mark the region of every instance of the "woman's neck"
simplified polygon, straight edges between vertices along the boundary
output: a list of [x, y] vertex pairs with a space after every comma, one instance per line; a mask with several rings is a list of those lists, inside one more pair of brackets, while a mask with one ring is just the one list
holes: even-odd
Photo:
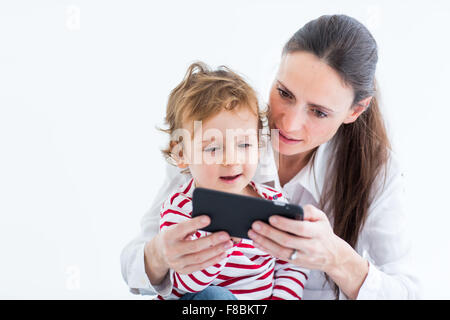
[[280, 154], [274, 150], [275, 157], [278, 157], [278, 172], [281, 188], [294, 177], [299, 172], [307, 165], [314, 151], [310, 151], [298, 154], [292, 155], [286, 155]]

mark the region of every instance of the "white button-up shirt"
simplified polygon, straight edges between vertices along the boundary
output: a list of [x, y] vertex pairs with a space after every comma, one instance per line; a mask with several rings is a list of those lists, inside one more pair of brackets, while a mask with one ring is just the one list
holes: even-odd
[[[391, 155], [384, 182], [384, 171], [375, 183], [371, 203], [366, 221], [360, 233], [355, 249], [358, 254], [369, 261], [369, 271], [356, 299], [419, 299], [419, 283], [414, 271], [414, 267], [411, 261], [411, 247], [406, 228], [404, 210], [402, 205], [403, 191], [403, 176], [394, 157]], [[124, 248], [121, 255], [121, 262], [122, 274], [132, 293], [141, 294], [166, 294], [172, 290], [172, 284], [167, 276], [160, 285], [152, 285], [145, 272], [144, 255], [144, 245], [158, 233], [160, 208], [162, 203], [173, 190], [187, 181], [191, 176], [187, 174], [181, 174], [179, 169], [168, 164], [166, 179], [152, 205], [141, 221], [141, 234]], [[317, 207], [320, 199], [327, 176], [326, 175], [332, 154], [330, 143], [325, 143], [318, 148], [315, 158], [293, 178], [281, 188], [278, 176], [278, 172], [272, 148], [269, 142], [266, 149], [261, 153], [260, 162], [255, 176], [252, 180], [283, 190], [290, 203], [302, 205], [310, 204]], [[303, 299], [334, 299], [333, 288], [325, 278], [324, 273], [318, 270], [312, 270], [305, 286]], [[341, 292], [338, 298], [346, 299], [345, 295]]]

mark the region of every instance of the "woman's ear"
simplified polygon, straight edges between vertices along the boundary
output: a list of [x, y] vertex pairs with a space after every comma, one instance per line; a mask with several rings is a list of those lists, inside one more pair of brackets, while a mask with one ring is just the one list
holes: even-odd
[[357, 120], [360, 115], [365, 111], [370, 104], [371, 100], [372, 100], [372, 96], [371, 96], [362, 100], [357, 104], [355, 106], [351, 107], [347, 116], [343, 122], [343, 123], [347, 124], [352, 123]]

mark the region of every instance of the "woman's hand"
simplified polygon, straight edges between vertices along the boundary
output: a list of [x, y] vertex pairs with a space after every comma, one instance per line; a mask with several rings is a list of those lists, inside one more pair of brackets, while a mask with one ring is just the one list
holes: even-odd
[[[280, 259], [288, 261], [301, 267], [323, 271], [328, 274], [346, 296], [351, 299], [355, 299], [368, 273], [369, 266], [367, 261], [360, 256], [351, 246], [335, 234], [325, 213], [311, 205], [305, 205], [304, 210], [304, 221], [297, 221], [279, 216], [273, 216], [269, 219], [270, 225], [258, 221], [253, 223], [252, 228], [249, 232], [249, 236], [253, 241], [255, 246]], [[297, 252], [295, 259], [289, 260], [295, 249]]]
[[[273, 216], [269, 219], [270, 225], [264, 223], [259, 221], [253, 223], [252, 228], [249, 232], [249, 236], [257, 247], [280, 259], [287, 261], [308, 269], [317, 269], [326, 272], [334, 267], [338, 262], [337, 249], [340, 238], [335, 235], [327, 217], [322, 211], [310, 205], [304, 206], [304, 221], [297, 221], [279, 216]], [[295, 260], [289, 260], [295, 248], [297, 254]]]
[[187, 274], [204, 269], [219, 262], [226, 257], [226, 250], [232, 247], [232, 243], [229, 235], [225, 232], [217, 232], [198, 239], [192, 240], [189, 237], [198, 230], [205, 227], [210, 224], [210, 219], [206, 216], [200, 216], [190, 220], [171, 226], [160, 233], [150, 241], [146, 243], [145, 250], [145, 262], [146, 272], [152, 284], [157, 285], [163, 280], [169, 269], [172, 269], [181, 274]]

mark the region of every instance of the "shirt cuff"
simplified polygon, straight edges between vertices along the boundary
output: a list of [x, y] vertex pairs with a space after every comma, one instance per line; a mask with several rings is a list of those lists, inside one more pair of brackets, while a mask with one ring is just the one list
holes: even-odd
[[362, 285], [357, 296], [356, 300], [372, 300], [376, 298], [379, 290], [381, 281], [382, 281], [381, 276], [381, 271], [377, 269], [375, 265], [373, 265], [369, 260], [369, 270], [365, 280]]
[[347, 296], [344, 294], [342, 290], [341, 291], [339, 287], [339, 296], [338, 300], [349, 300]]
[[[371, 300], [375, 297], [379, 283], [380, 283], [379, 274], [380, 271], [369, 261], [369, 270], [367, 275], [360, 289], [356, 300]], [[342, 290], [341, 291], [339, 287], [339, 300], [349, 300], [349, 299]]]
[[164, 297], [170, 295], [172, 291], [173, 287], [173, 281], [172, 283], [173, 275], [174, 272], [171, 268], [170, 270], [166, 275], [163, 280], [159, 285], [153, 285], [154, 290], [160, 295]]
[[136, 294], [139, 293], [143, 295], [154, 295], [159, 294], [163, 296], [170, 294], [172, 290], [173, 284], [171, 280], [171, 274], [172, 273], [168, 272], [163, 280], [160, 284], [156, 285], [152, 285], [146, 273], [145, 268], [145, 259], [144, 252], [145, 242], [137, 248], [137, 251], [134, 263], [132, 267], [132, 270], [129, 275], [128, 283], [131, 292]]

